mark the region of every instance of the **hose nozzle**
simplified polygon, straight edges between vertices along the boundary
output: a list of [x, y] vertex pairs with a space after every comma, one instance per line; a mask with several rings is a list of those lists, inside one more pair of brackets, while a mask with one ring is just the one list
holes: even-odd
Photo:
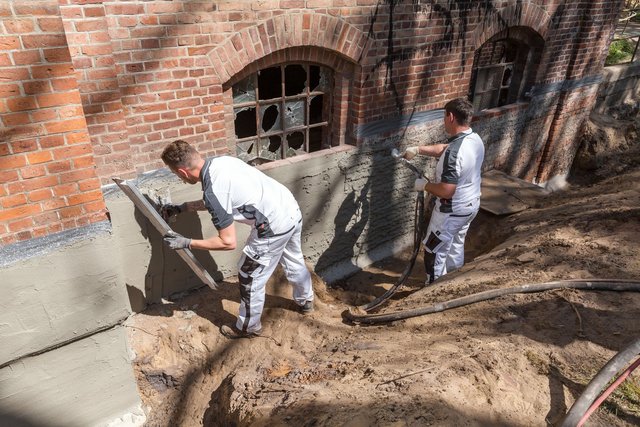
[[400, 160], [404, 165], [414, 172], [414, 174], [418, 177], [424, 177], [424, 176], [420, 170], [406, 159], [405, 159], [397, 148], [393, 148], [391, 152], [391, 156], [396, 159]]

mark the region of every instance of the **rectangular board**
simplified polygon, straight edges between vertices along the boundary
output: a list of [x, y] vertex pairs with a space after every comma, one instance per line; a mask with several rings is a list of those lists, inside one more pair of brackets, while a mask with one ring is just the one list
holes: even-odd
[[[134, 184], [118, 178], [113, 178], [113, 180], [158, 231], [163, 236], [172, 230], [163, 218], [149, 202]], [[212, 289], [217, 290], [218, 286], [211, 276], [202, 266], [189, 249], [185, 249], [175, 250], [178, 254], [201, 280]]]
[[539, 200], [547, 196], [545, 189], [534, 184], [506, 174], [497, 170], [491, 170], [484, 173], [482, 176], [481, 193], [482, 191], [480, 208], [493, 214], [498, 215], [507, 215], [519, 212], [528, 209]]

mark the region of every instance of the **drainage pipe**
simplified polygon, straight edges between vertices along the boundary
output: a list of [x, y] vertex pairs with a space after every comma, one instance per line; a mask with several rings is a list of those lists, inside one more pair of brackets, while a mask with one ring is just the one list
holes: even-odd
[[526, 293], [535, 293], [564, 288], [582, 290], [616, 291], [621, 292], [640, 292], [640, 281], [619, 279], [592, 279], [588, 280], [576, 279], [574, 280], [564, 280], [535, 284], [528, 284], [515, 287], [490, 290], [454, 299], [444, 302], [405, 311], [375, 314], [366, 314], [362, 312], [361, 307], [351, 308], [343, 313], [345, 318], [355, 323], [364, 324], [372, 324], [385, 323], [420, 316], [439, 312], [496, 298], [501, 296]]
[[[609, 361], [589, 383], [583, 393], [574, 403], [561, 424], [561, 427], [579, 427], [583, 425], [589, 417], [617, 386], [624, 381], [629, 374], [640, 365], [640, 358], [638, 359], [618, 377], [618, 379], [612, 384], [600, 395], [600, 391], [605, 387], [614, 376], [630, 363], [632, 359], [640, 355], [640, 339], [637, 340], [620, 352]], [[599, 395], [601, 396], [596, 400]]]

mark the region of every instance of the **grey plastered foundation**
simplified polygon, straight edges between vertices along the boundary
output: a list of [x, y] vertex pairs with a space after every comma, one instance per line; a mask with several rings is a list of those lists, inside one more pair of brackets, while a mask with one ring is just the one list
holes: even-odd
[[137, 426], [144, 421], [129, 359], [123, 326], [117, 326], [107, 331], [91, 336], [37, 356], [24, 358], [0, 369], [0, 425], [18, 425], [79, 427], [118, 424], [126, 413], [129, 419], [137, 419]]

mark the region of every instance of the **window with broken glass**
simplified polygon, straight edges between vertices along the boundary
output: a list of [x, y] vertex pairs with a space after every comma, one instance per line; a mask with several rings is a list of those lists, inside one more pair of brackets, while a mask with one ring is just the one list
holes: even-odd
[[331, 88], [332, 76], [331, 70], [325, 67], [309, 64], [285, 64], [264, 69], [242, 80], [232, 87], [237, 156], [250, 164], [259, 164], [319, 150], [330, 147]]
[[511, 39], [502, 39], [485, 43], [475, 54], [472, 83], [470, 92], [475, 111], [497, 107], [513, 103], [519, 100], [525, 91], [523, 80], [530, 48], [525, 44]]

